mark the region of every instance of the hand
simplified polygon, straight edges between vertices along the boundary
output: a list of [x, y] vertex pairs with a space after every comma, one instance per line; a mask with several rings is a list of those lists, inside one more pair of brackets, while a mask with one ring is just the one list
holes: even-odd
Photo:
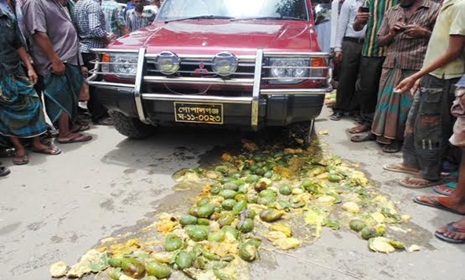
[[82, 67], [81, 68], [81, 72], [84, 77], [87, 77], [89, 72], [88, 68], [84, 66]]
[[365, 24], [368, 20], [370, 17], [370, 13], [368, 12], [357, 12], [356, 18], [356, 22], [363, 24]]
[[428, 33], [429, 35], [429, 30], [426, 29], [416, 24], [405, 25], [405, 34], [411, 37], [418, 38], [428, 37], [427, 36]]
[[335, 55], [334, 58], [336, 62], [340, 62], [342, 59], [342, 52], [340, 51], [335, 51]]
[[397, 21], [394, 25], [390, 30], [390, 35], [391, 33], [394, 37], [395, 36], [404, 31], [405, 29], [406, 31], [406, 24], [401, 21]]
[[64, 74], [65, 70], [65, 66], [62, 61], [58, 60], [52, 62], [52, 73], [56, 75], [61, 76]]
[[412, 76], [411, 76], [404, 79], [396, 86], [395, 91], [397, 93], [403, 94], [408, 92], [414, 89], [414, 88], [416, 84], [415, 92], [418, 88], [418, 80]]
[[34, 84], [36, 84], [38, 81], [38, 76], [33, 68], [29, 69], [28, 68], [27, 74], [29, 78], [30, 81]]

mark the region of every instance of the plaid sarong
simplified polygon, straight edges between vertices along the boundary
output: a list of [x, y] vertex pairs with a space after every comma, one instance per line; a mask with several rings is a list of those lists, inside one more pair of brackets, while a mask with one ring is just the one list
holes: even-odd
[[80, 67], [73, 65], [65, 64], [66, 69], [64, 75], [60, 76], [54, 74], [50, 72], [44, 76], [44, 83], [45, 107], [48, 116], [55, 126], [57, 126], [57, 122], [61, 114], [65, 113], [69, 115], [71, 122], [75, 121], [78, 111], [78, 103], [80, 91], [83, 81], [82, 73]]
[[46, 132], [47, 126], [44, 117], [40, 99], [31, 82], [25, 75], [23, 71], [21, 70], [14, 73], [6, 75], [0, 80], [0, 134], [4, 136], [10, 136], [22, 138], [29, 138], [34, 137]]

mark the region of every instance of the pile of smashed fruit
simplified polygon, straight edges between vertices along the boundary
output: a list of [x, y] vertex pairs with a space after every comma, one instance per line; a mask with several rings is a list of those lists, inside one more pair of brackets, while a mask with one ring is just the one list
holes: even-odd
[[295, 149], [274, 149], [245, 152], [236, 156], [226, 153], [221, 156], [221, 162], [210, 168], [185, 169], [178, 173], [177, 181], [202, 183], [202, 190], [195, 198], [186, 214], [161, 214], [155, 223], [141, 231], [138, 236], [117, 241], [113, 238], [102, 240], [101, 246], [86, 253], [77, 264], [70, 268], [63, 261], [52, 265], [50, 270], [53, 277], [79, 278], [91, 273], [97, 273], [95, 279], [137, 279], [152, 280], [173, 277], [177, 274], [184, 274], [193, 279], [247, 279], [247, 264], [259, 258], [259, 251], [266, 246], [280, 250], [289, 250], [320, 237], [325, 227], [335, 230], [348, 229], [368, 241], [368, 247], [374, 252], [391, 253], [397, 250], [418, 251], [420, 246], [402, 242], [392, 234], [396, 230], [408, 233], [400, 227], [407, 224], [410, 216], [398, 214], [393, 202], [370, 185], [364, 174], [351, 165], [318, 150], [313, 146], [307, 150]]

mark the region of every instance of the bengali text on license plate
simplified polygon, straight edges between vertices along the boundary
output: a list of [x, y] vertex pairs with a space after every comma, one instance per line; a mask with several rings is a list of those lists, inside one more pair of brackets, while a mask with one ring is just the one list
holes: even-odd
[[175, 118], [176, 122], [205, 123], [212, 124], [223, 124], [223, 104], [196, 103], [184, 103], [174, 102]]

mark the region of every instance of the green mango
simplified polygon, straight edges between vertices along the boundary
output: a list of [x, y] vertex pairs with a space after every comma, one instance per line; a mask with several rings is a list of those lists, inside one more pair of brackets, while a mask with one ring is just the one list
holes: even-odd
[[288, 186], [284, 185], [282, 186], [280, 186], [279, 189], [280, 194], [285, 195], [286, 195], [286, 196], [291, 194], [292, 192], [292, 188]]
[[221, 230], [225, 232], [225, 234], [229, 234], [231, 236], [235, 239], [237, 239], [239, 235], [239, 233], [234, 227], [227, 225], [228, 226], [224, 226]]
[[221, 230], [220, 230], [213, 232], [209, 233], [208, 237], [208, 241], [215, 242], [220, 242], [224, 241], [225, 237], [225, 232]]
[[205, 204], [199, 207], [198, 208], [197, 213], [197, 217], [202, 218], [206, 218], [210, 217], [213, 213], [215, 209], [215, 206], [211, 204]]
[[227, 189], [223, 189], [225, 190], [220, 191], [219, 195], [225, 198], [226, 199], [234, 199], [234, 198], [237, 193], [236, 191]]
[[224, 189], [229, 189], [234, 191], [238, 191], [239, 187], [240, 186], [233, 181], [231, 181], [224, 184]]
[[366, 227], [366, 223], [362, 220], [358, 219], [354, 219], [350, 221], [349, 225], [350, 229], [355, 230], [353, 231], [359, 232], [364, 228]]
[[191, 215], [185, 214], [183, 215], [181, 215], [179, 219], [180, 224], [183, 226], [196, 224], [197, 222], [197, 218]]
[[277, 195], [277, 193], [271, 190], [267, 189], [260, 191], [259, 196], [261, 197], [265, 197], [269, 196], [276, 197]]
[[168, 234], [165, 239], [164, 249], [169, 252], [175, 251], [176, 250], [182, 247], [183, 242], [181, 238], [176, 235], [172, 234]]
[[236, 217], [235, 216], [232, 212], [224, 212], [220, 214], [218, 219], [217, 221], [221, 227], [228, 225], [229, 225], [234, 221]]
[[160, 262], [155, 261], [151, 261], [147, 263], [145, 267], [146, 271], [149, 276], [154, 276], [159, 279], [169, 277], [171, 274], [171, 270], [168, 265], [159, 263]]
[[242, 260], [249, 262], [254, 261], [258, 256], [258, 254], [257, 247], [252, 244], [249, 242], [245, 242], [239, 246], [239, 255]]
[[232, 210], [234, 206], [235, 204], [236, 206], [237, 201], [234, 199], [225, 199], [222, 204], [223, 209], [228, 210]]
[[123, 272], [127, 275], [133, 278], [141, 278], [145, 273], [145, 267], [143, 263], [138, 260], [134, 258], [123, 258], [121, 267]]
[[116, 268], [117, 267], [121, 267], [122, 265], [122, 260], [123, 259], [119, 258], [112, 257], [108, 259], [108, 264], [112, 267]]
[[197, 242], [199, 241], [206, 240], [208, 237], [208, 229], [203, 226], [196, 226], [190, 225], [185, 228], [186, 230], [186, 232], [191, 239]]
[[209, 203], [211, 201], [207, 198], [205, 197], [203, 198], [198, 201], [197, 200], [196, 206], [199, 207]]
[[278, 220], [282, 217], [284, 213], [281, 211], [280, 211], [273, 209], [265, 209], [260, 212], [259, 216], [262, 221], [269, 222], [273, 222]]
[[180, 251], [177, 255], [175, 259], [175, 262], [179, 269], [186, 269], [191, 267], [193, 263], [193, 259], [192, 255], [184, 251]]
[[221, 184], [217, 183], [215, 184], [213, 184], [210, 189], [210, 193], [214, 195], [218, 195], [223, 188]]
[[257, 182], [260, 178], [259, 176], [255, 175], [250, 175], [246, 177], [245, 182], [248, 183], [253, 183]]
[[197, 224], [199, 225], [203, 225], [207, 226], [210, 225], [210, 220], [205, 218], [200, 218], [197, 220]]
[[253, 231], [254, 227], [254, 223], [252, 219], [248, 218], [245, 219], [240, 221], [239, 221], [237, 225], [236, 224], [236, 229], [244, 233], [247, 233]]
[[242, 210], [246, 209], [247, 205], [248, 205], [247, 201], [243, 200], [240, 201], [236, 204], [234, 206], [232, 210], [232, 212], [236, 215], [238, 215]]

